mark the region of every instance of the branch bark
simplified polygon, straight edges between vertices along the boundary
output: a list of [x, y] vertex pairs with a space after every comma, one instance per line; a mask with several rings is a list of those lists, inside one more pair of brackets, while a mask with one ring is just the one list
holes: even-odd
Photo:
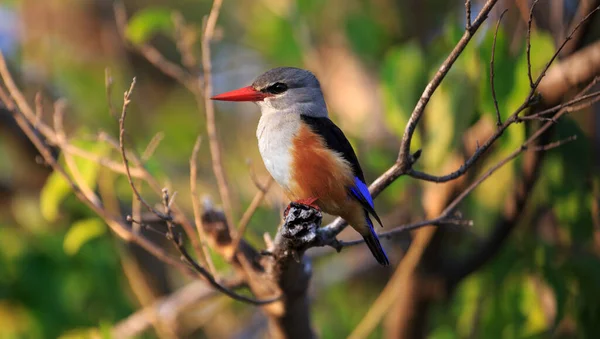
[[311, 327], [308, 292], [312, 269], [309, 259], [303, 255], [318, 235], [317, 231], [321, 223], [321, 213], [307, 206], [296, 204], [292, 204], [284, 223], [277, 234], [272, 247], [264, 253], [259, 253], [242, 239], [236, 245], [233, 239], [230, 228], [223, 213], [206, 206], [202, 219], [202, 224], [211, 244], [219, 253], [225, 257], [234, 250], [233, 246], [237, 246], [237, 255], [230, 258], [230, 263], [239, 275], [244, 277], [249, 287], [257, 298], [268, 299], [281, 294], [281, 299], [262, 307], [268, 319], [270, 338], [311, 338], [316, 337]]

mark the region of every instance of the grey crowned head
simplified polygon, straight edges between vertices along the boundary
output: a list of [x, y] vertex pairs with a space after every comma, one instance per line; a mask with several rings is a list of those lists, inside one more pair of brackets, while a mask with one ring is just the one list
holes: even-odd
[[272, 69], [257, 77], [250, 87], [266, 95], [263, 100], [255, 102], [260, 106], [262, 115], [271, 114], [301, 114], [316, 117], [327, 117], [327, 110], [319, 82], [315, 76], [310, 71], [298, 68], [290, 67], [281, 67]]

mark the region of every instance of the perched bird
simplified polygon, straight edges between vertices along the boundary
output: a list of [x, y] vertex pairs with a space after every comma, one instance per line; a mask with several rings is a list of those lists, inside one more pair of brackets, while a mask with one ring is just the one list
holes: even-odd
[[385, 266], [389, 265], [389, 261], [378, 239], [369, 215], [373, 216], [381, 226], [380, 219], [375, 211], [373, 200], [367, 187], [361, 167], [351, 145], [341, 130], [330, 120], [318, 79], [310, 71], [289, 67], [274, 68], [261, 75], [249, 86], [214, 96], [212, 100], [233, 101], [247, 101], [257, 103], [262, 111], [257, 130], [257, 136], [260, 153], [267, 169], [274, 179], [282, 188], [290, 200], [320, 209], [329, 214], [340, 216], [361, 234], [378, 263]]

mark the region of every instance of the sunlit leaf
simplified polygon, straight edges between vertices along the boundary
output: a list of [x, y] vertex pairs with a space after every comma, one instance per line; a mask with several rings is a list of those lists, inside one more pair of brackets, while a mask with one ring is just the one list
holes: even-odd
[[534, 334], [544, 330], [548, 325], [545, 318], [544, 309], [540, 299], [542, 296], [540, 292], [549, 293], [547, 285], [540, 281], [535, 281], [531, 278], [525, 278], [522, 283], [523, 292], [522, 293], [523, 297], [520, 304], [521, 311], [527, 318], [524, 325], [521, 330], [521, 335], [526, 336]]
[[158, 33], [170, 34], [174, 29], [171, 15], [171, 11], [165, 8], [154, 7], [150, 7], [136, 13], [129, 21], [125, 33], [128, 39], [135, 44], [139, 44], [145, 42]]
[[[40, 206], [43, 217], [48, 221], [53, 222], [58, 218], [59, 206], [72, 191], [70, 186], [60, 173], [54, 171], [48, 178], [40, 194]], [[98, 170], [100, 165], [94, 161], [81, 158], [75, 158], [75, 163], [79, 173], [83, 182], [92, 189], [95, 189]], [[73, 146], [78, 147], [92, 154], [103, 156], [109, 151], [109, 146], [103, 143], [88, 141], [79, 141], [72, 141]]]
[[70, 186], [60, 173], [54, 171], [48, 178], [40, 194], [40, 206], [43, 217], [48, 221], [53, 222], [58, 218], [59, 207], [61, 202], [68, 196], [71, 191]]
[[[98, 338], [98, 330], [94, 328], [82, 328], [78, 329], [73, 329], [66, 332], [61, 335], [58, 339], [79, 339], [94, 338]], [[102, 338], [104, 338], [103, 335]]]
[[91, 219], [86, 219], [73, 223], [65, 236], [63, 246], [65, 253], [72, 255], [76, 254], [85, 243], [105, 233], [106, 231], [106, 225], [101, 219], [95, 218], [89, 218]]
[[452, 108], [452, 100], [451, 91], [448, 86], [440, 86], [435, 94], [431, 99], [426, 109], [426, 113], [424, 119], [427, 126], [427, 141], [425, 145], [426, 150], [422, 156], [422, 162], [428, 169], [433, 171], [437, 170], [449, 154], [448, 150], [452, 148], [450, 148], [454, 134], [453, 128], [448, 128], [455, 125], [455, 117]]

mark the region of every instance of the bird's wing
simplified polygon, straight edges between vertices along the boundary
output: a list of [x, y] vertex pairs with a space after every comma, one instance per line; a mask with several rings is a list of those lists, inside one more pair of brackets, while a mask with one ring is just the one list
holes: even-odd
[[327, 118], [318, 118], [301, 115], [302, 120], [317, 134], [322, 137], [328, 148], [340, 154], [350, 165], [354, 175], [354, 186], [348, 188], [349, 195], [356, 200], [382, 225], [381, 221], [374, 209], [374, 203], [364, 179], [364, 175], [352, 146], [343, 133], [340, 128]]

